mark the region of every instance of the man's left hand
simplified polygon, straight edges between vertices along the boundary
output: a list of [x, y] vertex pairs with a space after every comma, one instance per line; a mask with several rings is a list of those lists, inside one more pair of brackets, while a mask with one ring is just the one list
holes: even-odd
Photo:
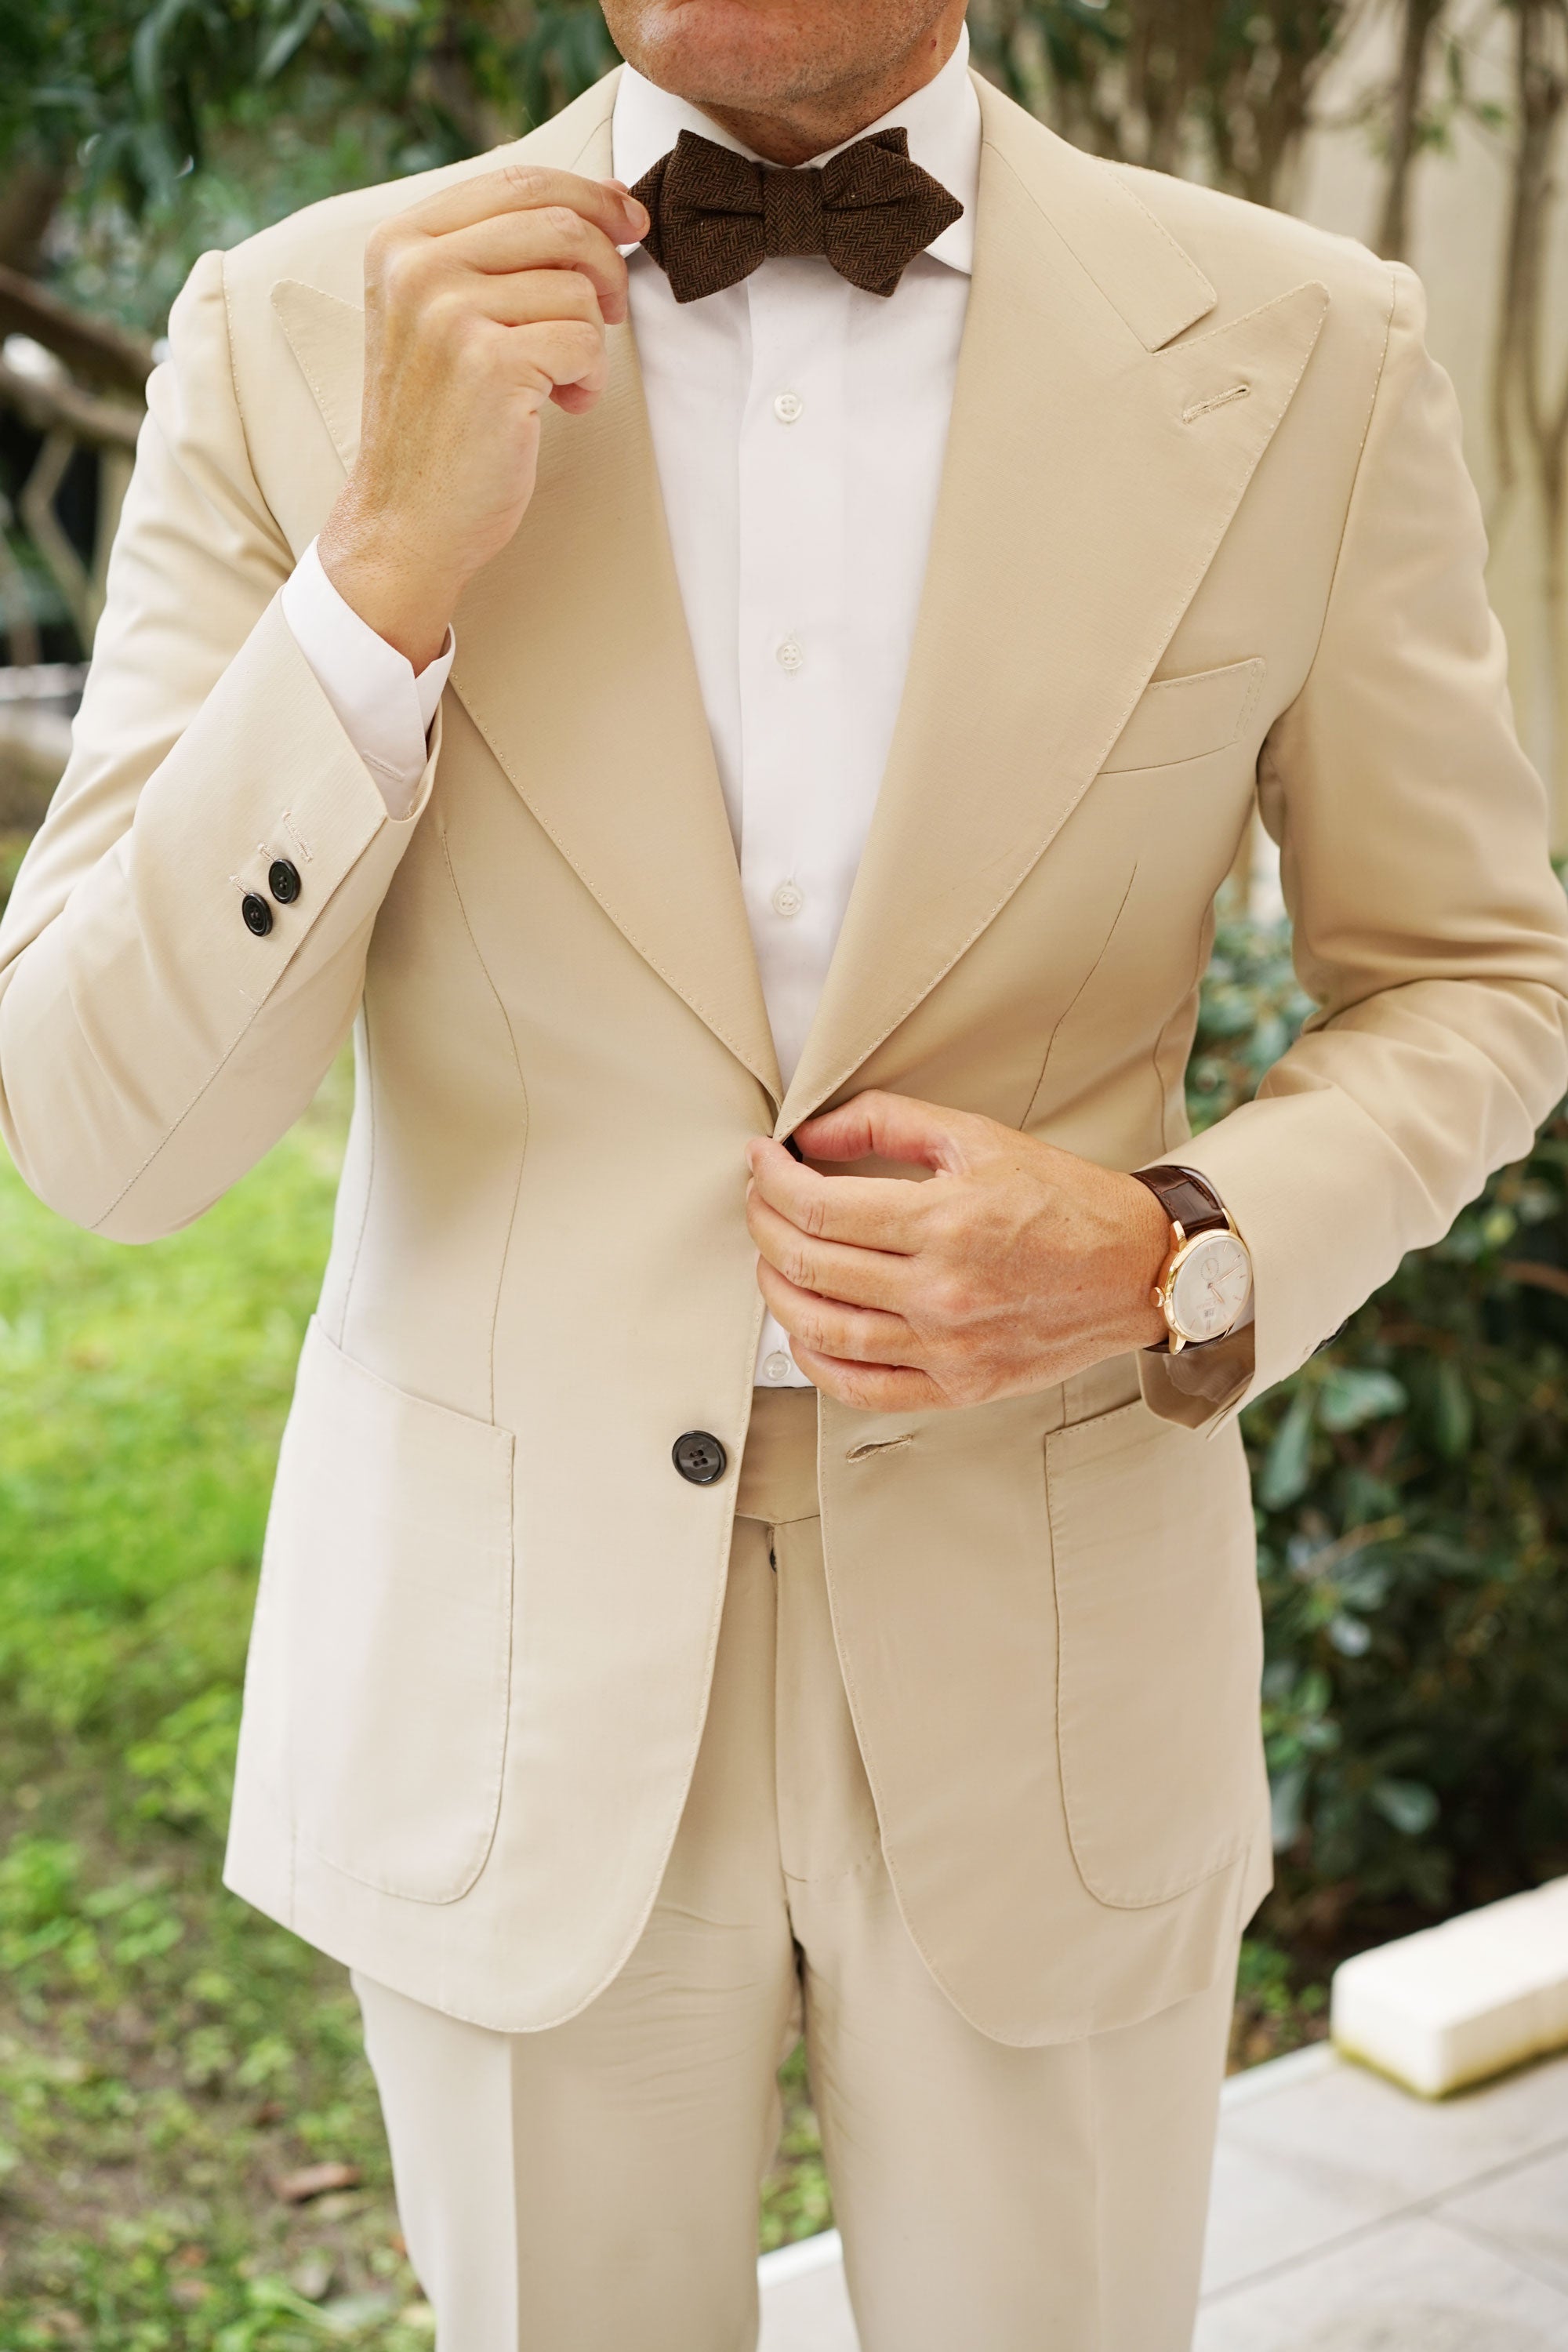
[[802, 1126], [795, 1139], [810, 1161], [851, 1162], [871, 1157], [934, 1171], [930, 1181], [825, 1174], [795, 1160], [780, 1143], [759, 1137], [749, 1147], [748, 1225], [760, 1253], [758, 1281], [769, 1307], [790, 1336], [794, 1358], [814, 1385], [843, 1403], [868, 1411], [960, 1407], [1045, 1388], [1109, 1356], [1160, 1342], [1166, 1326], [1151, 1296], [1171, 1246], [1171, 1226], [1158, 1202], [1143, 1184], [984, 1118], [887, 1093], [867, 1092]]

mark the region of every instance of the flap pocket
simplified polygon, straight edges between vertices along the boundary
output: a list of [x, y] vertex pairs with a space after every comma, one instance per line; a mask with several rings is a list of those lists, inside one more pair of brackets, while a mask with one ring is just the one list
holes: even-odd
[[344, 1355], [312, 1318], [282, 1445], [266, 1549], [268, 1601], [280, 1616], [289, 1715], [287, 1749], [297, 1832], [301, 1841], [343, 1874], [391, 1895], [435, 1904], [458, 1899], [479, 1875], [498, 1818], [507, 1728], [512, 1603], [512, 1437], [508, 1432], [397, 1390]]
[[1140, 1400], [1047, 1437], [1047, 1496], [1058, 1633], [1058, 1730], [1064, 1802], [1075, 1861], [1086, 1886], [1102, 1903], [1125, 1909], [1173, 1900], [1226, 1866], [1248, 1844], [1265, 1801], [1259, 1715], [1261, 1632], [1249, 1481], [1239, 1432], [1233, 1426], [1211, 1444], [1155, 1417]]
[[1151, 767], [1178, 764], [1225, 749], [1238, 739], [1251, 712], [1266, 675], [1266, 663], [1259, 657], [1187, 676], [1153, 681], [1140, 698], [1100, 772], [1108, 774]]

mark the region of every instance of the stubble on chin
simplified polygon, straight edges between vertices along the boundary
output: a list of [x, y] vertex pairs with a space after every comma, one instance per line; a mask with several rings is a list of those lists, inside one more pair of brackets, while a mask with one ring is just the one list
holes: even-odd
[[[888, 46], [868, 41], [864, 0], [612, 0], [605, 10], [611, 30], [629, 63], [654, 83], [696, 105], [732, 110], [770, 110], [845, 94], [863, 80], [868, 85], [886, 70], [889, 47], [897, 46], [897, 33], [889, 24]], [[894, 21], [905, 12], [896, 7], [886, 12]]]

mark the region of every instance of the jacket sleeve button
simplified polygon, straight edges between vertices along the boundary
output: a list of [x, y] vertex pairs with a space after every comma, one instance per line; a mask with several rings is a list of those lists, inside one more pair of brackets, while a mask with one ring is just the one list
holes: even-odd
[[694, 1485], [710, 1486], [721, 1479], [727, 1467], [727, 1451], [718, 1438], [706, 1432], [693, 1431], [683, 1433], [676, 1442], [672, 1450], [674, 1465], [681, 1476]]
[[301, 896], [301, 879], [297, 866], [289, 859], [280, 858], [271, 862], [268, 877], [268, 887], [274, 899], [280, 905], [290, 905]]
[[265, 937], [273, 928], [273, 916], [265, 899], [256, 893], [247, 892], [241, 901], [242, 916], [247, 929], [258, 938]]

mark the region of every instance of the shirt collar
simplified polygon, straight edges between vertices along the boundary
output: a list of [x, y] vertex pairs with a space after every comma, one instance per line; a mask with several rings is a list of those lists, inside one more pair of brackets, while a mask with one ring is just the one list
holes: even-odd
[[[963, 215], [927, 247], [931, 257], [966, 275], [973, 273], [973, 216], [979, 174], [981, 124], [979, 103], [968, 68], [969, 44], [966, 27], [952, 55], [934, 79], [854, 137], [858, 139], [893, 127], [908, 131], [910, 158], [940, 182], [964, 206]], [[692, 104], [650, 82], [628, 65], [623, 68], [616, 92], [612, 128], [614, 176], [633, 187], [687, 130], [758, 161], [748, 147]], [[850, 139], [810, 160], [819, 165], [854, 142]]]

